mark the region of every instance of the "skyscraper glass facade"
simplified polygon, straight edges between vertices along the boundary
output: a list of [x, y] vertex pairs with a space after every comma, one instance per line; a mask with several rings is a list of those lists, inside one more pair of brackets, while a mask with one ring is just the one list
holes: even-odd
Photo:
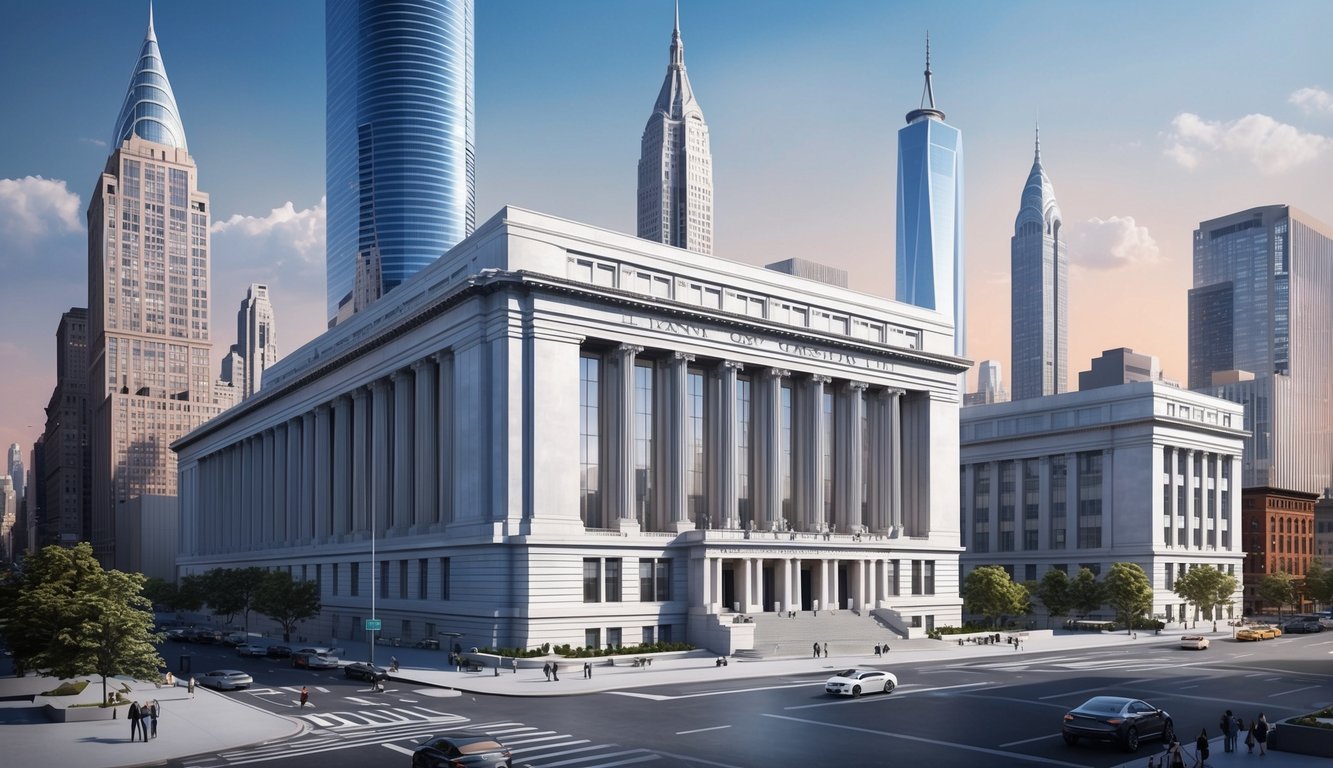
[[327, 297], [329, 318], [337, 317], [340, 305], [351, 299], [359, 259], [377, 259], [381, 293], [389, 292], [471, 233], [475, 224], [473, 0], [330, 0], [326, 5], [327, 115]]

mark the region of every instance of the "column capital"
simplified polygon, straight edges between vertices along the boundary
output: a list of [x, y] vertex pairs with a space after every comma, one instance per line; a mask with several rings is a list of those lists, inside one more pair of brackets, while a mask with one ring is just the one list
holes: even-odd
[[681, 361], [685, 363], [695, 362], [695, 355], [680, 351], [676, 351], [672, 353], [672, 361]]
[[389, 375], [390, 380], [395, 383], [407, 376], [407, 369], [403, 368], [393, 370]]
[[894, 387], [887, 387], [880, 391], [882, 397], [900, 397], [906, 394], [906, 390]]
[[622, 343], [617, 346], [617, 351], [632, 357], [637, 355], [643, 351], [644, 347], [640, 345], [636, 345], [628, 343]]
[[364, 386], [359, 386], [344, 395], [350, 397], [354, 400], [363, 400], [370, 394], [369, 385], [362, 385]]
[[845, 386], [849, 389], [864, 392], [869, 386], [867, 382], [859, 381], [848, 381]]
[[433, 364], [433, 355], [428, 357], [417, 360], [411, 363], [409, 367], [415, 372], [419, 371], [428, 365]]
[[826, 375], [820, 374], [813, 374], [809, 377], [811, 382], [819, 384], [826, 384], [831, 382], [832, 378]]
[[315, 405], [314, 409], [313, 409], [315, 413], [322, 413], [327, 412], [333, 408], [333, 404], [329, 402], [325, 402]]
[[765, 375], [775, 379], [787, 378], [791, 376], [790, 370], [778, 368], [767, 368], [765, 371]]
[[727, 369], [728, 368], [738, 371], [744, 370], [744, 364], [738, 361], [724, 360], [721, 364], [721, 368]]

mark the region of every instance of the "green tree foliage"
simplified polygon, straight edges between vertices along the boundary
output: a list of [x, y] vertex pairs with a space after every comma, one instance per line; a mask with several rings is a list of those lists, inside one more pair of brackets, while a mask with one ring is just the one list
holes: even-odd
[[182, 577], [177, 587], [175, 609], [185, 611], [199, 611], [206, 604], [209, 585], [209, 580], [207, 574], [192, 574]]
[[1044, 605], [1049, 617], [1067, 616], [1073, 605], [1072, 585], [1067, 573], [1061, 570], [1052, 568], [1046, 572], [1033, 591], [1038, 600]]
[[1213, 631], [1217, 630], [1216, 623], [1217, 609], [1230, 603], [1238, 586], [1236, 578], [1213, 567], [1203, 566], [1191, 569], [1177, 579], [1174, 589], [1175, 594], [1195, 606], [1195, 625], [1201, 611], [1213, 616]]
[[1150, 579], [1138, 564], [1124, 562], [1113, 563], [1104, 582], [1106, 601], [1115, 611], [1117, 618], [1126, 624], [1127, 632], [1132, 630], [1135, 620], [1149, 613], [1152, 607], [1153, 591]]
[[964, 582], [962, 593], [965, 608], [968, 612], [985, 616], [992, 627], [999, 626], [1000, 618], [1024, 613], [1028, 605], [1028, 592], [1021, 584], [1015, 583], [1001, 566], [978, 566], [968, 574]]
[[284, 571], [266, 573], [256, 596], [253, 607], [257, 611], [270, 617], [282, 626], [284, 642], [290, 642], [290, 637], [297, 624], [318, 614], [321, 609], [318, 584], [312, 581], [297, 581]]
[[1311, 561], [1306, 573], [1304, 592], [1305, 596], [1317, 604], [1326, 606], [1333, 602], [1333, 571], [1325, 566], [1319, 558], [1315, 557]]
[[118, 674], [153, 679], [163, 662], [154, 647], [152, 604], [142, 593], [145, 581], [143, 575], [104, 570], [94, 556], [91, 546], [85, 542], [69, 549], [50, 545], [27, 559], [23, 571], [11, 586], [10, 599], [0, 606], [0, 620], [19, 669], [47, 669], [53, 676], [66, 677], [93, 674], [101, 675], [105, 701], [107, 678]]
[[1081, 568], [1070, 584], [1070, 597], [1073, 607], [1081, 616], [1085, 616], [1098, 610], [1106, 600], [1103, 585], [1097, 581], [1095, 574], [1088, 568]]
[[175, 584], [159, 578], [147, 578], [143, 591], [144, 596], [148, 598], [154, 606], [160, 606], [166, 610], [176, 610], [179, 592]]
[[1296, 586], [1291, 576], [1285, 572], [1279, 571], [1263, 577], [1257, 585], [1257, 594], [1264, 603], [1277, 606], [1280, 620], [1282, 607], [1294, 603], [1296, 598]]
[[248, 620], [250, 612], [255, 608], [255, 599], [266, 576], [264, 569], [257, 567], [250, 567], [239, 569], [216, 569], [204, 575], [205, 599], [215, 615], [226, 616], [226, 624], [230, 624], [239, 613], [243, 618], [243, 625], [247, 633], [249, 628]]

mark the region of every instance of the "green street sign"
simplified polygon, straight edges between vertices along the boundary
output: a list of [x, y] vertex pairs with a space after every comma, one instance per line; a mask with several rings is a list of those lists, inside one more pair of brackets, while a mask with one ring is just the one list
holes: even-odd
[[380, 631], [382, 628], [382, 620], [378, 619], [367, 619], [365, 622], [365, 627], [366, 631]]

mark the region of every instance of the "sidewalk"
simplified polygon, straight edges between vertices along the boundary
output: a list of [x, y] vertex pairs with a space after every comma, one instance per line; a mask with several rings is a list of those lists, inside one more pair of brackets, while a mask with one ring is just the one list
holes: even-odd
[[[4, 746], [4, 764], [10, 768], [49, 768], [53, 766], [77, 766], [81, 768], [109, 768], [154, 763], [202, 752], [217, 752], [297, 735], [304, 727], [300, 722], [276, 715], [237, 699], [197, 686], [193, 700], [182, 682], [173, 688], [135, 681], [128, 697], [140, 701], [156, 698], [159, 703], [158, 739], [130, 743], [130, 725], [121, 706], [118, 719], [69, 723], [51, 722], [43, 711], [21, 698], [57, 687], [56, 678], [31, 676], [0, 678], [0, 741]], [[101, 694], [101, 677], [92, 676], [88, 688], [76, 698], [81, 701], [99, 701]], [[117, 680], [108, 680], [108, 690], [121, 683]]]

